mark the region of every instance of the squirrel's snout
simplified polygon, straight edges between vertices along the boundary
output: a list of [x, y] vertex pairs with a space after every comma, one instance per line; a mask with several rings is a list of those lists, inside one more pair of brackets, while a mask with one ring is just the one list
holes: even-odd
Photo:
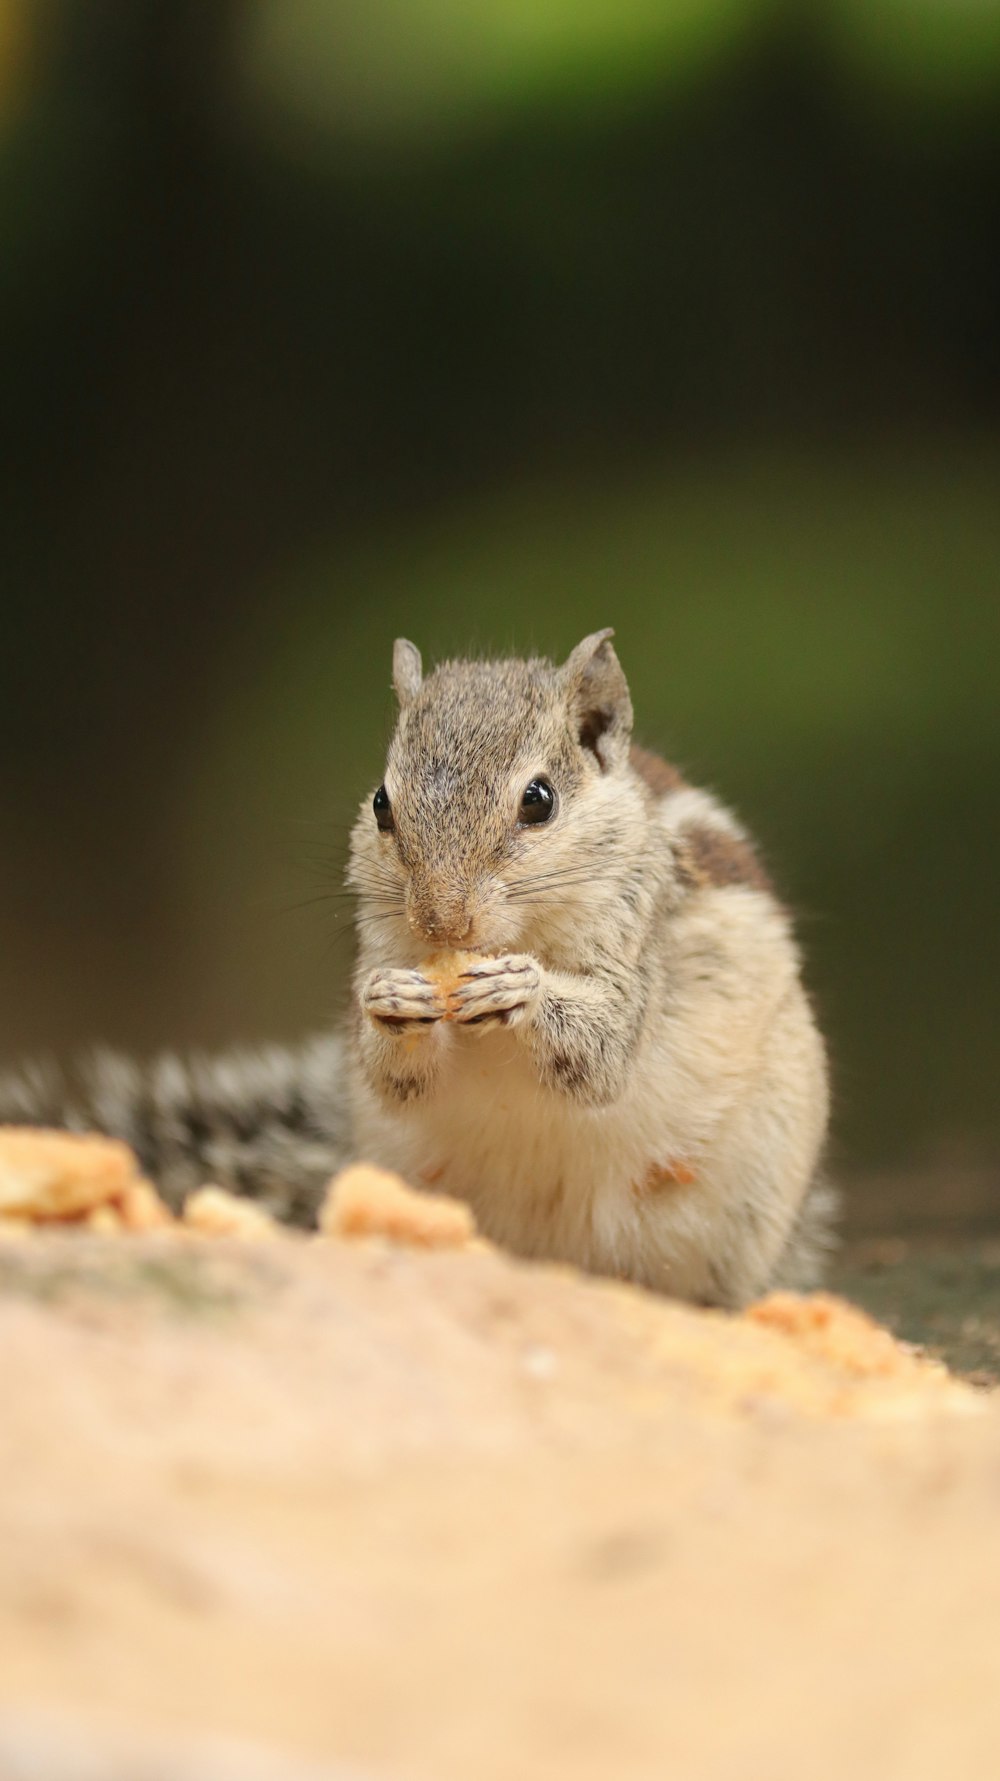
[[451, 922], [433, 917], [418, 917], [412, 912], [408, 919], [411, 930], [417, 937], [440, 945], [460, 946], [471, 938], [473, 923], [464, 917], [457, 921]]
[[407, 898], [407, 920], [412, 932], [419, 938], [439, 945], [458, 946], [468, 941], [472, 933], [473, 919], [464, 900], [453, 896], [419, 894], [412, 891]]

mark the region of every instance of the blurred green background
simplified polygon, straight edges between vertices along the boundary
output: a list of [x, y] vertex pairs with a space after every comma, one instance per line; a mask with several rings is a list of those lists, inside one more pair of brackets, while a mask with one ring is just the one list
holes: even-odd
[[0, 587], [0, 1055], [71, 1051], [97, 1037], [138, 1048], [296, 1034], [327, 1021], [342, 1004], [350, 930], [322, 893], [337, 882], [353, 807], [381, 774], [391, 639], [402, 630], [430, 657], [486, 649], [564, 653], [588, 630], [610, 622], [633, 687], [640, 737], [722, 792], [756, 829], [800, 927], [837, 1077], [836, 1169], [851, 1184], [854, 1224], [1000, 1220], [997, 874], [1000, 863], [1000, 6], [974, 0], [479, 0], [0, 0]]

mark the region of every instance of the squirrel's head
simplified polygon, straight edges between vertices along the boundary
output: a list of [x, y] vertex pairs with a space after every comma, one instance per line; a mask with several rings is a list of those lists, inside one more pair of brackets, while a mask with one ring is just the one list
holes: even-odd
[[401, 917], [421, 944], [491, 950], [510, 946], [547, 917], [573, 918], [615, 858], [632, 856], [619, 819], [636, 797], [627, 764], [633, 712], [627, 684], [606, 629], [586, 637], [560, 667], [538, 659], [444, 663], [425, 678], [418, 649], [405, 639], [395, 642], [392, 678], [400, 709], [382, 784], [364, 804], [353, 834], [349, 876], [370, 919]]

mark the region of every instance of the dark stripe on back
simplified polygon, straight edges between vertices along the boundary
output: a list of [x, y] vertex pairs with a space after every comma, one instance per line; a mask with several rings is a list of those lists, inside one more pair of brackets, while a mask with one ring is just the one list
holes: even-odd
[[634, 744], [630, 749], [629, 764], [655, 796], [662, 796], [685, 788], [688, 783], [674, 766], [654, 753]]
[[722, 887], [735, 885], [773, 892], [773, 885], [750, 843], [723, 830], [702, 826], [694, 826], [682, 831], [679, 843], [679, 861], [682, 872], [692, 886]]
[[[681, 876], [690, 888], [741, 885], [773, 893], [773, 886], [750, 842], [702, 822], [682, 829], [678, 844], [678, 864]], [[689, 788], [689, 784], [677, 768], [651, 751], [633, 744], [629, 757], [631, 767], [657, 798]]]

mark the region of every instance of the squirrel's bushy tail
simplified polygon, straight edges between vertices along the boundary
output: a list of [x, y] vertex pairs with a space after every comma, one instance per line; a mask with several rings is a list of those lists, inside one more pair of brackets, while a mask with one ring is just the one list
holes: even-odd
[[312, 1225], [326, 1182], [348, 1157], [345, 1066], [342, 1039], [330, 1034], [314, 1038], [301, 1047], [234, 1050], [215, 1057], [163, 1055], [145, 1066], [112, 1052], [98, 1052], [82, 1066], [71, 1083], [54, 1067], [34, 1063], [0, 1076], [0, 1124], [21, 1124], [106, 1133], [127, 1140], [169, 1204], [177, 1209], [187, 1193], [210, 1181], [264, 1203], [278, 1218], [297, 1224]]
[[777, 1269], [773, 1286], [779, 1289], [810, 1290], [822, 1284], [830, 1259], [838, 1247], [837, 1220], [840, 1207], [840, 1196], [821, 1167], [815, 1175], [805, 1196]]

